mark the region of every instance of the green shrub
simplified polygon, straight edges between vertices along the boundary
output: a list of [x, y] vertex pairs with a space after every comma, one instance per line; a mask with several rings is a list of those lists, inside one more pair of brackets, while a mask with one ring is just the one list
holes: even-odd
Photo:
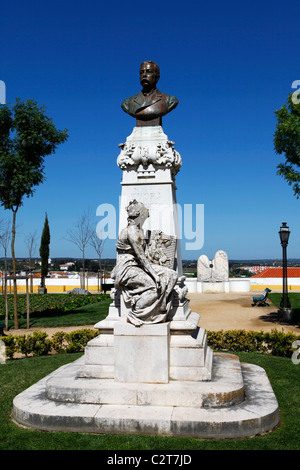
[[210, 331], [207, 332], [209, 345], [215, 350], [229, 350], [233, 351], [258, 352], [266, 352], [267, 349], [264, 343], [264, 333], [260, 332], [241, 330], [231, 330], [225, 331], [221, 330], [216, 332]]
[[33, 355], [35, 356], [39, 356], [46, 355], [50, 352], [52, 348], [52, 344], [51, 339], [47, 339], [47, 333], [38, 331], [34, 331], [33, 334], [28, 337], [28, 344], [29, 342], [28, 348], [31, 349]]
[[62, 331], [57, 331], [52, 337], [52, 347], [55, 352], [58, 353], [62, 352], [64, 349], [65, 339], [66, 333]]
[[27, 357], [32, 354], [32, 355], [37, 356], [47, 355], [52, 349], [52, 344], [51, 339], [47, 339], [47, 334], [44, 332], [34, 331], [32, 335], [19, 335], [15, 337], [16, 347], [16, 352], [23, 354]]
[[15, 336], [16, 350], [16, 352], [18, 352], [25, 355], [27, 357], [32, 353], [31, 349], [32, 345], [30, 345], [30, 340], [29, 342], [28, 337], [25, 333], [24, 335], [19, 335]]
[[288, 333], [281, 332], [276, 330], [272, 330], [271, 333], [265, 333], [265, 340], [273, 356], [277, 356], [286, 357], [291, 357], [293, 351], [292, 346], [292, 342], [300, 338], [300, 337], [290, 332]]
[[10, 334], [9, 335], [3, 336], [1, 336], [1, 340], [5, 345], [5, 352], [7, 357], [9, 358], [13, 358], [14, 354], [16, 351], [16, 338], [14, 335]]
[[[215, 351], [238, 351], [251, 352], [268, 353], [275, 356], [287, 357], [291, 357], [293, 353], [292, 343], [300, 337], [292, 333], [288, 333], [280, 332], [274, 329], [271, 332], [238, 330], [218, 331], [207, 331], [208, 345]], [[59, 353], [64, 352], [72, 353], [77, 352], [82, 352], [89, 341], [99, 335], [98, 330], [88, 329], [82, 329], [67, 333], [60, 331], [54, 334], [52, 338], [48, 338], [46, 332], [35, 331], [30, 335], [21, 335], [17, 336], [9, 335], [1, 337], [1, 341], [6, 345], [6, 356], [12, 359], [15, 353], [20, 353], [26, 356], [31, 355], [38, 356], [47, 354], [51, 352]]]
[[79, 352], [83, 351], [88, 341], [89, 341], [100, 334], [98, 333], [100, 332], [89, 329], [83, 329], [75, 331], [74, 331], [65, 335], [65, 338], [68, 344], [65, 349], [67, 353], [68, 352], [74, 353], [75, 352]]
[[89, 341], [100, 334], [97, 330], [87, 329], [83, 329], [67, 333], [60, 331], [54, 334], [52, 338], [48, 338], [47, 333], [35, 330], [32, 334], [25, 335], [9, 335], [1, 337], [6, 347], [6, 357], [13, 358], [14, 354], [19, 353], [28, 357], [29, 355], [38, 356], [46, 355], [52, 352], [60, 353], [63, 352], [82, 352]]
[[288, 333], [280, 332], [274, 329], [271, 332], [238, 330], [218, 331], [207, 331], [208, 343], [211, 348], [216, 351], [226, 350], [235, 351], [269, 353], [275, 356], [287, 357], [291, 357], [293, 351], [292, 346], [293, 341], [300, 338], [300, 337], [292, 333]]

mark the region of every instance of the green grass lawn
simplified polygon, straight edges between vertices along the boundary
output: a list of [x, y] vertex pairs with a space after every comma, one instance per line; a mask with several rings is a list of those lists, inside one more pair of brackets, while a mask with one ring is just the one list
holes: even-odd
[[171, 451], [207, 450], [300, 450], [300, 383], [299, 379], [300, 365], [294, 365], [290, 359], [255, 353], [238, 353], [241, 361], [257, 364], [266, 370], [279, 404], [280, 416], [280, 425], [277, 429], [262, 436], [257, 436], [252, 438], [227, 440], [168, 437], [137, 435], [103, 435], [37, 431], [19, 427], [11, 420], [12, 403], [15, 396], [48, 374], [62, 365], [77, 359], [81, 354], [59, 354], [52, 356], [35, 357], [23, 359], [9, 360], [4, 364], [0, 364], [0, 450], [7, 450], [150, 450]]
[[[293, 309], [294, 313], [294, 319], [293, 323], [297, 324], [296, 325], [300, 323], [300, 293], [288, 293], [288, 297], [290, 301], [291, 307]], [[270, 293], [268, 296], [277, 308], [279, 308], [282, 297], [282, 293]]]
[[[300, 309], [300, 293], [288, 293], [288, 296], [291, 303], [291, 307], [294, 309]], [[268, 297], [269, 297], [274, 304], [278, 307], [280, 306], [280, 302], [282, 297], [282, 293], [269, 293]]]

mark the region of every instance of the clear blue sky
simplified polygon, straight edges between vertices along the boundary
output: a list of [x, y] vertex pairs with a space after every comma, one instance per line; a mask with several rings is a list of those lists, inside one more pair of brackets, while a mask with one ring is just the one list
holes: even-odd
[[[196, 259], [203, 253], [212, 258], [218, 249], [226, 250], [230, 259], [281, 258], [278, 230], [285, 220], [291, 229], [288, 257], [300, 257], [300, 200], [296, 199], [290, 186], [276, 174], [276, 166], [282, 159], [274, 153], [273, 137], [276, 123], [274, 112], [285, 103], [293, 82], [300, 79], [299, 60], [300, 41], [299, 30], [300, 5], [291, 1], [185, 1], [169, 0], [160, 2], [51, 0], [37, 1], [12, 0], [1, 7], [0, 32], [1, 53], [0, 79], [6, 83], [7, 102], [30, 98], [45, 106], [59, 129], [69, 128], [68, 142], [59, 147], [55, 155], [46, 159], [47, 181], [38, 187], [33, 198], [25, 199], [23, 207], [19, 210], [16, 256], [28, 256], [23, 239], [30, 232], [37, 231], [39, 241], [47, 211], [51, 233], [51, 256], [81, 256], [75, 246], [65, 240], [67, 231], [89, 207], [94, 214], [99, 204], [108, 203], [117, 206], [121, 188], [121, 171], [115, 162], [119, 152], [118, 144], [125, 141], [136, 122], [120, 108], [122, 100], [140, 91], [138, 71], [141, 62], [147, 58], [156, 61], [162, 70], [158, 88], [179, 98], [179, 106], [163, 120], [163, 129], [182, 156], [183, 165], [176, 179], [178, 204], [205, 204], [204, 247], [200, 250], [186, 251], [182, 242], [183, 258]], [[104, 257], [115, 257], [115, 239], [105, 244]], [[10, 217], [10, 213], [0, 209], [0, 217]], [[94, 251], [89, 249], [88, 256], [95, 257]]]

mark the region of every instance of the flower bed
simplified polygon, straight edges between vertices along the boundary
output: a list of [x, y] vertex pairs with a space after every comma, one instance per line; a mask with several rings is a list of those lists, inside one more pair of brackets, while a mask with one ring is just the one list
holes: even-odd
[[[109, 294], [91, 294], [87, 295], [77, 294], [30, 294], [29, 297], [30, 313], [40, 313], [52, 310], [54, 312], [61, 311], [65, 312], [89, 304], [97, 303], [109, 298]], [[21, 317], [26, 316], [27, 310], [27, 303], [26, 294], [18, 294], [18, 315]], [[14, 305], [13, 294], [8, 294], [8, 310], [9, 318], [13, 318]], [[0, 318], [5, 315], [5, 300], [3, 294], [0, 297]]]

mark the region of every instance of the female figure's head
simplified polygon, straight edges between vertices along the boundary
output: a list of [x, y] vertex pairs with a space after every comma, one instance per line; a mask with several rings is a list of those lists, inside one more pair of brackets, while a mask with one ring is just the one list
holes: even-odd
[[134, 224], [138, 224], [142, 225], [144, 222], [149, 216], [149, 211], [144, 205], [144, 204], [139, 202], [135, 200], [132, 200], [126, 208], [128, 215], [128, 223]]

